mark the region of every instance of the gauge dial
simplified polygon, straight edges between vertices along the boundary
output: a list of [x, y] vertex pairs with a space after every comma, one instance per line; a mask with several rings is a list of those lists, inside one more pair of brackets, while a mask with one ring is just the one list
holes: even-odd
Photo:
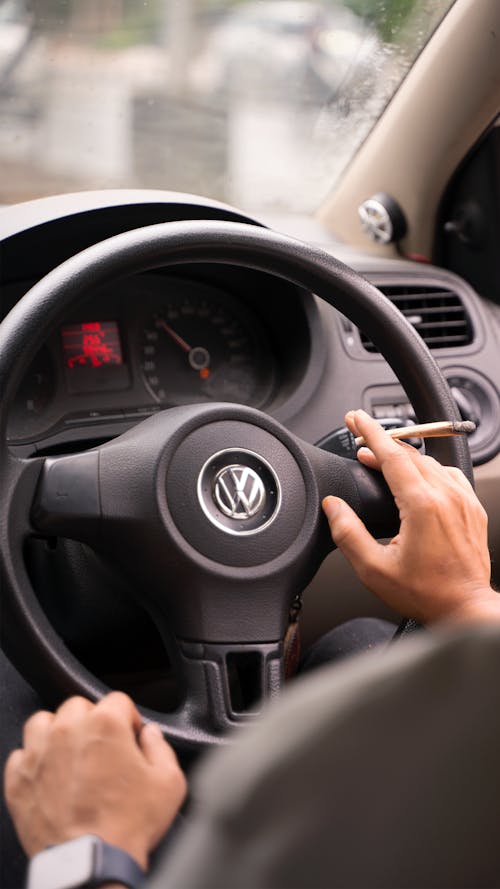
[[54, 394], [55, 386], [54, 370], [48, 349], [43, 347], [36, 356], [23, 377], [13, 402], [9, 418], [9, 436], [13, 438], [20, 438], [32, 433], [34, 427], [39, 419], [42, 420]]
[[141, 359], [145, 383], [157, 401], [171, 405], [209, 401], [228, 401], [260, 406], [269, 399], [273, 385], [273, 363], [265, 336], [256, 317], [239, 303], [235, 305], [224, 295], [203, 286], [187, 286], [183, 282], [181, 287], [166, 296], [145, 320], [142, 336]]

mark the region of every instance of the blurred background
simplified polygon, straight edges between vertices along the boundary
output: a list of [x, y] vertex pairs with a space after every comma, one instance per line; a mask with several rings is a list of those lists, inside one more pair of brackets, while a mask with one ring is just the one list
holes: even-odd
[[0, 203], [10, 203], [66, 191], [115, 187], [152, 187], [194, 192], [226, 201], [250, 211], [310, 212], [324, 198], [379, 116], [451, 0], [447, 0], [231, 0], [0, 0]]

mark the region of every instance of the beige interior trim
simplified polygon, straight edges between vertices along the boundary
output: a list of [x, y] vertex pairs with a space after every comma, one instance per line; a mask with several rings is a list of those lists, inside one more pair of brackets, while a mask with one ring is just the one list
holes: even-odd
[[362, 232], [357, 215], [357, 206], [375, 192], [385, 191], [397, 198], [408, 217], [409, 232], [403, 244], [404, 250], [429, 256], [432, 248], [434, 220], [443, 190], [456, 167], [498, 113], [500, 106], [500, 0], [457, 0], [423, 51], [395, 96], [347, 170], [337, 188], [318, 211], [318, 218], [348, 243], [387, 255], [393, 255], [394, 247], [375, 247]]
[[475, 467], [474, 472], [476, 491], [488, 515], [489, 522], [488, 531], [489, 543], [492, 560], [492, 578], [495, 585], [500, 589], [500, 515], [498, 495], [499, 491], [500, 469], [500, 453], [494, 459], [481, 466]]

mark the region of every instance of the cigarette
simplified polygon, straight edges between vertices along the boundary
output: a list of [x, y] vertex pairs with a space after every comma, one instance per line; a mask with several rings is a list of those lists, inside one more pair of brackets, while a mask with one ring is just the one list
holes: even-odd
[[[471, 421], [441, 421], [429, 423], [419, 424], [385, 430], [390, 437], [394, 439], [445, 437], [459, 435], [468, 435], [472, 433], [476, 430], [476, 424]], [[355, 444], [357, 448], [366, 444], [364, 437], [360, 436], [355, 438]]]

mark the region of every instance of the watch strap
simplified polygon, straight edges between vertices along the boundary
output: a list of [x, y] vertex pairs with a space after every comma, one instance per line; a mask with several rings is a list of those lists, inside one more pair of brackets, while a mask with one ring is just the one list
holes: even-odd
[[26, 889], [95, 889], [108, 883], [122, 884], [130, 889], [139, 889], [146, 875], [135, 859], [122, 849], [107, 843], [96, 835], [86, 834], [71, 840], [48, 847], [35, 855], [30, 861], [27, 874]]
[[89, 887], [99, 887], [106, 883], [120, 883], [132, 889], [139, 889], [145, 878], [146, 874], [133, 857], [120, 848], [107, 843], [97, 837], [95, 864], [94, 869], [95, 875], [93, 881], [89, 882]]

